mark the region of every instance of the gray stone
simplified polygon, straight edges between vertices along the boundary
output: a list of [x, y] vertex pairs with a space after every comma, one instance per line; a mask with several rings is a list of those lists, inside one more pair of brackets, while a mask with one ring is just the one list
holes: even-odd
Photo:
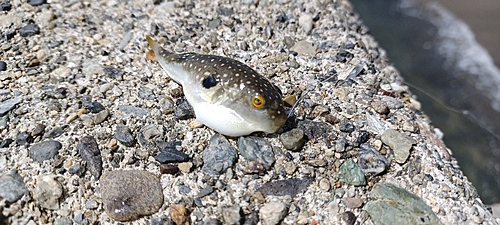
[[275, 161], [275, 157], [274, 153], [273, 148], [270, 142], [262, 138], [253, 136], [247, 137], [240, 137], [238, 140], [238, 148], [242, 156], [246, 159], [252, 161], [256, 161], [260, 163], [267, 169], [269, 169]]
[[0, 197], [8, 202], [15, 202], [21, 198], [28, 191], [23, 180], [23, 179], [18, 173], [16, 169], [12, 169], [6, 174], [0, 177]]
[[63, 189], [61, 184], [57, 181], [57, 177], [54, 175], [40, 175], [36, 180], [35, 185], [35, 189], [33, 195], [33, 197], [40, 206], [46, 209], [56, 210], [59, 209], [59, 201], [63, 193]]
[[166, 144], [168, 145], [162, 148], [161, 148], [160, 152], [155, 158], [158, 162], [163, 163], [186, 162], [185, 161], [189, 160], [189, 156], [183, 152], [178, 150], [177, 151], [176, 145], [177, 147], [177, 143], [173, 142], [175, 143]]
[[299, 18], [298, 22], [300, 27], [306, 32], [304, 33], [308, 33], [312, 30], [313, 26], [313, 17], [311, 14], [307, 13], [303, 13]]
[[203, 162], [203, 166], [201, 170], [211, 175], [216, 175], [224, 173], [227, 169], [233, 166], [236, 162], [238, 158], [237, 150], [233, 147], [225, 137], [220, 134], [214, 134], [209, 141], [208, 145], [203, 152], [202, 156]]
[[375, 175], [379, 174], [386, 170], [389, 166], [390, 164], [388, 160], [383, 156], [374, 148], [370, 145], [365, 143], [366, 144], [362, 144], [360, 149], [358, 153], [358, 164], [363, 172], [366, 174]]
[[356, 217], [354, 213], [350, 211], [345, 211], [347, 212], [340, 213], [338, 216], [340, 220], [344, 222], [343, 224], [348, 225], [353, 225], [356, 221]]
[[140, 87], [138, 91], [139, 98], [149, 100], [153, 100], [155, 99], [155, 95], [151, 89], [147, 87]]
[[269, 202], [260, 208], [259, 212], [260, 222], [264, 225], [275, 225], [280, 223], [280, 221], [284, 219], [288, 212], [288, 205], [282, 202]]
[[177, 106], [174, 111], [174, 116], [178, 119], [183, 120], [187, 119], [192, 118], [195, 116], [194, 110], [191, 106], [186, 100], [182, 100], [182, 101], [175, 102]]
[[69, 173], [72, 174], [79, 176], [81, 176], [85, 171], [85, 167], [83, 166], [79, 163], [75, 162], [68, 170]]
[[2, 116], [2, 117], [8, 112], [13, 109], [16, 105], [22, 102], [22, 98], [14, 98], [12, 99], [6, 100], [0, 103], [0, 116]]
[[442, 224], [438, 217], [434, 213], [430, 207], [419, 197], [401, 188], [389, 183], [376, 183], [370, 193], [370, 197], [376, 199], [367, 203], [364, 208], [370, 216], [374, 224], [379, 225], [413, 224]]
[[303, 129], [295, 128], [280, 135], [280, 140], [285, 148], [292, 151], [297, 151], [301, 149], [305, 142], [304, 138], [304, 133]]
[[125, 125], [121, 124], [118, 124], [116, 128], [115, 138], [122, 144], [128, 147], [134, 146], [136, 142], [135, 139], [132, 134], [130, 129]]
[[214, 189], [212, 186], [207, 186], [207, 187], [200, 190], [198, 194], [198, 197], [201, 198], [206, 196], [212, 193], [213, 193]]
[[288, 195], [294, 198], [298, 194], [306, 190], [309, 186], [314, 180], [313, 178], [290, 178], [292, 179], [280, 180], [274, 181], [263, 184], [257, 191], [261, 192], [265, 196], [273, 195], [276, 196], [283, 196]]
[[151, 124], [146, 126], [142, 127], [137, 136], [138, 143], [144, 148], [149, 147], [155, 147], [156, 145], [156, 141], [158, 140], [162, 140], [163, 136], [163, 127], [159, 125], [153, 124]]
[[98, 208], [98, 204], [95, 200], [91, 199], [87, 201], [85, 205], [85, 208], [90, 209], [94, 209]]
[[93, 123], [97, 125], [98, 124], [102, 123], [109, 115], [109, 110], [105, 109], [101, 111], [95, 115]]
[[33, 159], [36, 162], [42, 163], [43, 161], [52, 159], [58, 154], [58, 150], [62, 148], [62, 144], [60, 142], [53, 140], [48, 140], [32, 145], [29, 151], [29, 157]]
[[393, 150], [394, 154], [394, 158], [397, 162], [401, 164], [405, 162], [409, 156], [411, 147], [415, 142], [414, 140], [407, 136], [402, 134], [395, 130], [391, 129], [387, 129], [382, 135], [381, 139], [383, 143], [387, 145]]
[[117, 221], [132, 221], [137, 219], [142, 216], [150, 215], [157, 212], [163, 204], [163, 191], [159, 179], [151, 173], [146, 171], [132, 170], [123, 170], [121, 171], [109, 171], [104, 173], [100, 180], [101, 195], [104, 209], [108, 216]]
[[87, 162], [87, 170], [89, 170], [92, 176], [97, 180], [101, 176], [102, 170], [102, 159], [100, 150], [98, 145], [94, 138], [91, 136], [86, 136], [82, 138], [81, 138], [77, 145], [77, 149], [83, 161]]
[[142, 118], [147, 115], [148, 115], [150, 110], [146, 108], [137, 107], [128, 105], [120, 105], [122, 106], [118, 106], [118, 110], [122, 112], [118, 114], [119, 117], [122, 113], [123, 114], [131, 115], [138, 118]]
[[222, 215], [224, 223], [229, 225], [240, 224], [241, 219], [241, 215], [240, 213], [241, 209], [239, 205], [235, 205], [228, 207], [224, 207], [222, 210]]
[[339, 170], [338, 177], [340, 181], [351, 185], [357, 186], [366, 185], [366, 180], [363, 172], [359, 166], [355, 163], [353, 159], [349, 159], [341, 165]]
[[47, 1], [45, 0], [29, 0], [29, 4], [33, 6], [37, 6], [47, 3]]
[[20, 132], [16, 137], [16, 143], [19, 145], [27, 145], [27, 144], [32, 142], [33, 140], [33, 139], [30, 133], [26, 131], [22, 131], [24, 132]]
[[38, 34], [40, 33], [40, 29], [37, 24], [31, 23], [19, 29], [19, 33], [22, 37], [26, 37]]
[[53, 223], [53, 225], [72, 225], [73, 223], [73, 222], [70, 218], [66, 217], [59, 217], [61, 218], [57, 218]]

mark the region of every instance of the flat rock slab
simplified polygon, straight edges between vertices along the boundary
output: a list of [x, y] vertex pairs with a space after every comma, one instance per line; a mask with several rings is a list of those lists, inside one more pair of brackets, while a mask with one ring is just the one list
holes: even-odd
[[124, 170], [120, 171], [110, 171], [103, 174], [100, 179], [101, 195], [104, 209], [108, 216], [117, 221], [132, 221], [146, 215], [150, 215], [158, 211], [163, 204], [163, 193], [159, 179], [151, 173], [146, 171], [132, 170]]

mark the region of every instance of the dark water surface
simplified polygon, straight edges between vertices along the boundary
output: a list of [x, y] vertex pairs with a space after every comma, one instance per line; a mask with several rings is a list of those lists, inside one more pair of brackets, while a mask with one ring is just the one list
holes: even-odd
[[371, 33], [387, 52], [391, 60], [401, 73], [422, 105], [422, 109], [431, 119], [434, 125], [444, 133], [443, 140], [452, 151], [462, 170], [477, 189], [485, 204], [500, 203], [500, 73], [486, 51], [476, 43], [472, 33], [464, 23], [457, 19], [445, 9], [438, 5], [420, 4], [412, 0], [351, 0], [354, 9], [369, 28]]

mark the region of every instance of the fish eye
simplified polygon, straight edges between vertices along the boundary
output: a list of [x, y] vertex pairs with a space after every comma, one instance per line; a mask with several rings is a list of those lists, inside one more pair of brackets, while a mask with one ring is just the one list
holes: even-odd
[[263, 96], [259, 95], [256, 95], [252, 97], [251, 102], [254, 107], [258, 109], [262, 108], [265, 104], [265, 100]]

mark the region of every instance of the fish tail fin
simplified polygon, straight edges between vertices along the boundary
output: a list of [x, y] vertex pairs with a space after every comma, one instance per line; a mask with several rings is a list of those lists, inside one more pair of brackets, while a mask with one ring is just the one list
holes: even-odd
[[167, 53], [171, 54], [171, 53], [167, 51], [163, 48], [162, 48], [160, 44], [155, 41], [148, 35], [146, 35], [146, 39], [149, 45], [153, 50], [156, 55], [162, 53]]

